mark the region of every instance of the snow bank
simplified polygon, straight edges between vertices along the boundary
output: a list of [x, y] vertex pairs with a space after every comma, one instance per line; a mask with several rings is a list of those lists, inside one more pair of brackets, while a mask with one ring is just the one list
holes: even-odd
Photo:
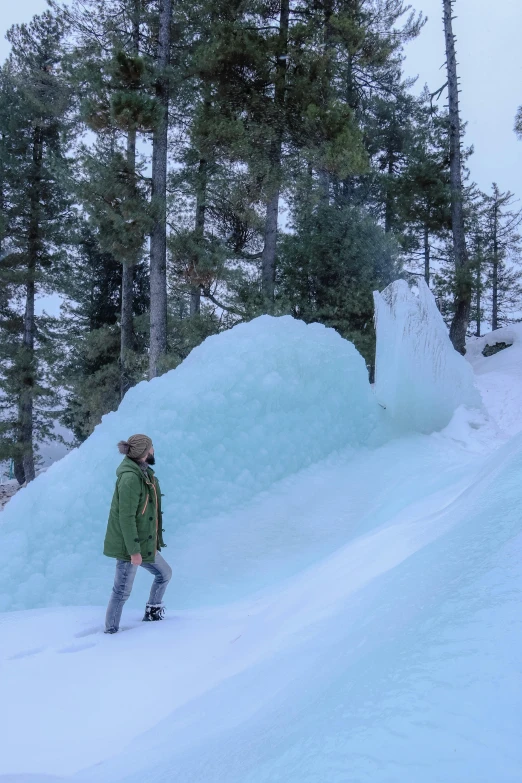
[[[473, 364], [482, 359], [492, 357], [484, 357], [483, 352], [487, 346], [494, 347], [499, 344], [503, 343], [510, 348], [515, 346], [515, 350], [522, 350], [522, 324], [515, 324], [498, 329], [480, 337], [473, 337], [468, 339], [466, 347], [466, 358]], [[508, 348], [503, 350], [509, 350]]]
[[405, 281], [397, 280], [380, 293], [374, 292], [377, 337], [375, 390], [377, 399], [385, 408], [400, 430], [412, 430], [427, 433], [442, 429], [449, 423], [455, 410], [461, 405], [471, 408], [480, 408], [482, 403], [474, 382], [472, 370], [466, 360], [454, 350], [449, 339], [447, 328], [437, 307], [433, 296], [424, 281], [419, 279], [417, 294], [413, 292]]
[[[105, 603], [113, 563], [100, 556], [119, 455], [115, 443], [137, 431], [152, 436], [164, 499], [167, 557], [175, 564], [176, 551], [189, 539], [204, 545], [206, 530], [204, 521], [222, 512], [228, 513], [278, 481], [342, 448], [368, 443], [382, 415], [368, 383], [365, 363], [352, 344], [342, 339], [335, 331], [316, 324], [308, 326], [289, 317], [279, 318], [263, 317], [206, 340], [175, 370], [150, 382], [144, 382], [129, 391], [117, 412], [107, 415], [88, 440], [11, 499], [3, 514], [0, 541], [4, 564], [0, 574], [0, 608], [29, 608], [47, 605]], [[248, 540], [249, 548], [264, 549], [262, 527], [256, 540]], [[204, 575], [210, 590], [214, 573]]]
[[[498, 427], [504, 438], [509, 438], [522, 431], [522, 324], [515, 324], [478, 338], [474, 337], [468, 340], [466, 358], [472, 366], [483, 401], [489, 415]], [[510, 346], [489, 356], [484, 356], [483, 352], [486, 346], [495, 347], [499, 342]]]

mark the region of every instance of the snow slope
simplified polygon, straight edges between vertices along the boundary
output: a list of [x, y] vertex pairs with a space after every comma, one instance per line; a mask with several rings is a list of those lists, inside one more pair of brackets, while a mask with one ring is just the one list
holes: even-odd
[[[522, 597], [522, 523], [520, 518], [522, 455], [522, 407], [516, 405], [522, 378], [522, 329], [512, 347], [484, 360], [479, 344], [471, 346], [469, 356], [487, 412], [458, 408], [445, 431], [428, 435], [414, 434], [388, 439], [380, 428], [378, 411], [374, 428], [356, 442], [334, 447], [230, 505], [228, 512], [210, 513], [195, 535], [187, 535], [167, 550], [176, 572], [168, 594], [169, 618], [163, 623], [144, 626], [137, 608], [124, 613], [125, 632], [110, 638], [102, 634], [103, 607], [55, 607], [0, 614], [0, 676], [4, 708], [1, 720], [0, 781], [43, 783], [42, 775], [92, 782], [276, 783], [513, 783], [520, 780], [522, 703], [520, 606]], [[135, 584], [135, 600], [145, 600], [147, 580]], [[74, 604], [76, 581], [62, 603]]]

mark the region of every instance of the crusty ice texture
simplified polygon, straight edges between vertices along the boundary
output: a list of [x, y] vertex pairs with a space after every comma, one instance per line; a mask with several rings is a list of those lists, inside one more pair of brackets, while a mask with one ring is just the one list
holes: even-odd
[[442, 429], [449, 423], [457, 407], [464, 405], [469, 408], [481, 408], [482, 404], [469, 363], [454, 350], [449, 339], [448, 330], [438, 309], [432, 293], [421, 277], [414, 292], [404, 280], [398, 280], [389, 285], [382, 293], [374, 292], [377, 337], [375, 389], [377, 400], [385, 406], [390, 418], [395, 422], [398, 432], [413, 431], [428, 433]]
[[151, 381], [140, 383], [128, 392], [117, 412], [107, 415], [88, 440], [17, 494], [3, 514], [0, 532], [3, 566], [0, 572], [0, 611], [53, 605], [104, 603], [111, 565], [100, 555], [115, 478], [115, 470], [121, 459], [115, 445], [130, 432], [148, 432], [155, 446], [156, 469], [164, 495], [166, 556], [173, 555], [195, 537], [205, 546], [205, 534], [198, 538], [198, 525], [203, 531], [208, 518], [229, 512], [282, 479], [322, 459], [338, 449], [368, 443], [383, 414], [372, 394], [364, 361], [352, 344], [342, 339], [334, 330], [315, 324], [309, 326], [290, 317], [274, 318], [265, 316], [209, 339], [191, 353], [179, 368]]

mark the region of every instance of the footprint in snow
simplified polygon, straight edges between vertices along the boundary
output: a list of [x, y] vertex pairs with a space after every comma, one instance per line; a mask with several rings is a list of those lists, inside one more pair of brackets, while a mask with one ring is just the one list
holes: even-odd
[[45, 647], [38, 647], [27, 650], [19, 652], [9, 657], [8, 660], [14, 660], [23, 658], [35, 655], [45, 650]]
[[96, 627], [92, 627], [79, 632], [75, 634], [74, 635], [75, 638], [81, 638], [92, 635], [97, 634], [102, 632], [102, 627], [98, 626]]
[[95, 642], [86, 642], [81, 644], [74, 644], [60, 649], [56, 652], [63, 653], [72, 653], [88, 649], [96, 646]]

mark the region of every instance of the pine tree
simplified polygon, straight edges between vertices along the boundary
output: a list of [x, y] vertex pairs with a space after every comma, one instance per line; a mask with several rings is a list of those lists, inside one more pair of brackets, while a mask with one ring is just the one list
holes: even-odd
[[447, 117], [428, 104], [426, 92], [417, 107], [412, 131], [406, 153], [406, 162], [400, 179], [397, 184], [397, 204], [404, 234], [403, 243], [406, 257], [412, 259], [414, 267], [420, 261], [425, 282], [430, 285], [433, 257], [438, 245], [451, 228], [451, 192], [449, 172], [449, 154], [447, 140]]
[[[3, 101], [2, 134], [2, 218], [3, 271], [10, 278], [16, 318], [10, 320], [16, 348], [9, 358], [3, 380], [4, 399], [16, 407], [16, 415], [11, 416], [9, 435], [5, 444], [17, 461], [17, 478], [29, 481], [35, 477], [35, 448], [38, 440], [51, 432], [47, 409], [52, 397], [51, 391], [45, 387], [38, 358], [42, 333], [35, 315], [36, 294], [46, 282], [66, 238], [69, 206], [65, 185], [67, 165], [65, 154], [67, 141], [69, 94], [61, 69], [64, 22], [62, 15], [48, 12], [34, 18], [30, 24], [14, 26], [7, 34], [13, 51], [2, 72], [3, 98], [10, 97], [7, 105]], [[17, 301], [24, 310], [20, 320]]]
[[488, 274], [491, 291], [491, 330], [495, 331], [507, 322], [513, 311], [520, 308], [522, 288], [519, 282], [519, 271], [513, 267], [521, 264], [522, 240], [518, 232], [522, 219], [522, 209], [513, 210], [514, 198], [512, 193], [500, 191], [496, 183], [492, 183], [492, 195], [484, 196], [485, 227], [484, 236], [486, 257], [489, 268]]
[[[62, 318], [57, 328], [57, 343], [61, 350], [55, 360], [53, 369], [56, 384], [64, 389], [65, 403], [60, 417], [61, 423], [72, 431], [78, 443], [89, 436], [104, 414], [116, 409], [120, 401], [120, 339], [119, 318], [121, 310], [121, 264], [112, 253], [102, 249], [100, 239], [102, 235], [99, 226], [83, 217], [78, 220], [74, 244], [70, 250], [68, 264], [63, 270], [59, 285], [65, 299]], [[133, 317], [137, 343], [133, 359], [137, 366], [130, 365], [131, 376], [144, 378], [146, 369], [144, 349], [147, 333], [145, 322], [149, 308], [148, 287], [148, 271], [142, 261], [133, 268]]]
[[150, 335], [149, 358], [149, 379], [156, 376], [162, 371], [161, 363], [167, 349], [167, 295], [166, 258], [167, 231], [166, 220], [167, 153], [169, 118], [169, 79], [168, 68], [170, 59], [172, 7], [171, 0], [159, 0], [157, 23], [157, 45], [155, 57], [155, 92], [159, 113], [153, 135], [151, 186], [152, 226], [150, 241]]
[[468, 200], [468, 218], [467, 233], [471, 267], [473, 271], [473, 297], [470, 317], [470, 321], [475, 321], [476, 327], [474, 333], [477, 338], [481, 336], [485, 312], [484, 308], [486, 285], [485, 278], [486, 264], [485, 249], [486, 251], [484, 196], [479, 192], [473, 192]]
[[136, 266], [142, 260], [145, 238], [151, 227], [148, 203], [149, 194], [144, 182], [142, 162], [137, 154], [138, 134], [151, 133], [159, 119], [158, 108], [152, 92], [150, 58], [151, 42], [145, 32], [147, 15], [142, 0], [91, 0], [87, 3], [75, 3], [67, 12], [74, 35], [74, 47], [71, 59], [70, 77], [78, 97], [80, 116], [89, 128], [97, 134], [98, 140], [93, 152], [84, 146], [82, 153], [87, 174], [81, 193], [84, 207], [91, 215], [96, 214], [100, 228], [100, 243], [113, 253], [122, 266], [120, 329], [120, 397], [124, 395], [134, 380], [129, 367], [134, 364], [135, 335], [133, 329], [133, 280]]
[[[266, 37], [261, 23], [254, 19], [255, 5], [202, 2], [191, 9], [184, 20], [186, 57], [182, 64], [185, 86], [181, 100], [184, 112], [180, 118], [177, 150], [182, 167], [171, 174], [170, 185], [169, 221], [174, 228], [169, 243], [173, 263], [171, 284], [179, 294], [183, 289], [190, 291], [190, 313], [194, 334], [203, 332], [214, 323], [212, 314], [217, 306], [230, 314], [243, 308], [228, 301], [237, 289], [245, 290], [243, 284], [250, 266], [259, 262], [262, 255], [262, 223], [259, 216], [264, 198], [263, 188], [267, 167], [267, 110], [272, 104], [269, 89], [270, 71]], [[262, 308], [261, 285], [251, 286], [251, 299], [257, 312]], [[178, 335], [169, 338], [178, 344]]]
[[454, 264], [456, 268], [455, 281], [455, 313], [450, 330], [450, 338], [455, 349], [461, 353], [465, 354], [465, 340], [470, 314], [472, 290], [472, 279], [466, 243], [464, 220], [461, 148], [461, 125], [459, 109], [459, 90], [455, 46], [455, 38], [452, 25], [454, 0], [443, 0], [443, 15], [445, 35], [449, 116], [450, 177], [452, 193], [451, 202]]
[[294, 232], [283, 236], [280, 263], [280, 297], [285, 299], [294, 317], [310, 322], [318, 321], [334, 328], [344, 337], [354, 342], [371, 367], [374, 360], [374, 343], [372, 291], [386, 286], [396, 277], [398, 270], [398, 247], [392, 236], [386, 234], [362, 208], [344, 204], [342, 199], [328, 204], [318, 194], [317, 203], [310, 215], [306, 206], [295, 208]]

